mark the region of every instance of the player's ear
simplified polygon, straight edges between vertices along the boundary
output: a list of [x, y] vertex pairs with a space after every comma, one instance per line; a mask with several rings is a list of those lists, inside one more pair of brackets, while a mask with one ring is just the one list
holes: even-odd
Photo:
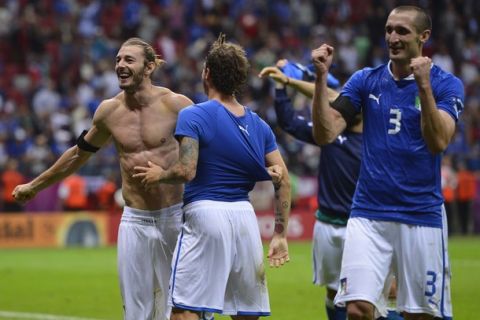
[[422, 45], [426, 43], [430, 37], [431, 33], [431, 30], [427, 29], [425, 30], [424, 31], [420, 33], [420, 41]]
[[155, 66], [155, 62], [148, 62], [146, 66], [145, 71], [144, 71], [146, 76], [150, 76], [154, 70], [156, 65]]
[[209, 79], [209, 75], [210, 71], [208, 67], [204, 67], [203, 72], [202, 70], [202, 75], [203, 79]]

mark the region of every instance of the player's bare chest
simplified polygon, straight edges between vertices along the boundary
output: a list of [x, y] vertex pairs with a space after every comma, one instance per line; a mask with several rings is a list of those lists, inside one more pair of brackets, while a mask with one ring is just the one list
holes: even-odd
[[118, 146], [124, 151], [131, 151], [148, 150], [167, 146], [173, 142], [173, 134], [176, 122], [176, 117], [172, 114], [157, 112], [144, 112], [142, 113], [127, 113], [121, 116], [117, 117], [109, 124], [112, 135]]

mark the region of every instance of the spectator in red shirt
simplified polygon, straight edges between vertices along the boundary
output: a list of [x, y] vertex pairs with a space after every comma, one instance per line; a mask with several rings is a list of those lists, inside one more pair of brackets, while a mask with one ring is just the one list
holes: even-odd
[[23, 206], [16, 202], [12, 195], [12, 191], [13, 191], [16, 185], [26, 182], [25, 178], [18, 170], [18, 160], [11, 158], [6, 162], [5, 170], [1, 173], [0, 178], [0, 185], [2, 197], [1, 198], [2, 204], [1, 208], [3, 213], [12, 212], [18, 212], [23, 210]]

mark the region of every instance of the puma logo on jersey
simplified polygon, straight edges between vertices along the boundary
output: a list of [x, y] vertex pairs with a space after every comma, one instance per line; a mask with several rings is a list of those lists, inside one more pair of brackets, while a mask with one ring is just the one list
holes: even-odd
[[238, 125], [239, 129], [249, 136], [248, 127], [248, 125], [245, 126], [245, 128], [240, 125]]
[[377, 95], [379, 96], [377, 97], [374, 95], [370, 93], [368, 97], [371, 99], [375, 100], [377, 103], [378, 105], [379, 103], [379, 101], [381, 94]]
[[341, 145], [342, 144], [347, 140], [347, 137], [340, 135], [337, 137], [337, 139]]
[[457, 118], [458, 118], [459, 115], [464, 108], [464, 106], [462, 100], [460, 98], [454, 97], [453, 100], [453, 106], [455, 110]]

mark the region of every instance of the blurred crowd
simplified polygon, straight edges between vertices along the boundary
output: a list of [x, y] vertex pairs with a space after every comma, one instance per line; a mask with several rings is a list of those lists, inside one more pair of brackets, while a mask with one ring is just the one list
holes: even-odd
[[[137, 36], [151, 43], [167, 64], [154, 74], [154, 83], [184, 94], [197, 103], [206, 99], [200, 79], [204, 56], [211, 42], [222, 32], [245, 48], [251, 63], [251, 79], [241, 98], [242, 102], [257, 112], [276, 130], [277, 138], [290, 170], [296, 176], [315, 176], [319, 149], [299, 142], [277, 128], [273, 104], [273, 87], [271, 81], [257, 78], [259, 70], [284, 58], [308, 65], [311, 50], [326, 41], [336, 47], [336, 59], [332, 72], [342, 83], [358, 68], [382, 64], [388, 60], [384, 39], [384, 25], [389, 11], [399, 4], [413, 4], [427, 8], [433, 19], [432, 39], [426, 44], [424, 54], [432, 57], [434, 63], [455, 74], [463, 80], [466, 90], [465, 108], [454, 140], [448, 150], [454, 166], [461, 162], [471, 172], [480, 173], [480, 3], [475, 0], [430, 0], [410, 1], [374, 0], [144, 0], [0, 0], [0, 171], [2, 175], [13, 168], [25, 181], [42, 172], [64, 151], [73, 144], [81, 131], [88, 128], [93, 114], [101, 101], [119, 92], [114, 66], [115, 56], [121, 43], [130, 37]], [[102, 186], [97, 177], [119, 182], [116, 154], [112, 145], [104, 148], [79, 171], [80, 176], [87, 177], [87, 187], [94, 191]], [[293, 99], [295, 108], [309, 116], [310, 101], [299, 95]]]

